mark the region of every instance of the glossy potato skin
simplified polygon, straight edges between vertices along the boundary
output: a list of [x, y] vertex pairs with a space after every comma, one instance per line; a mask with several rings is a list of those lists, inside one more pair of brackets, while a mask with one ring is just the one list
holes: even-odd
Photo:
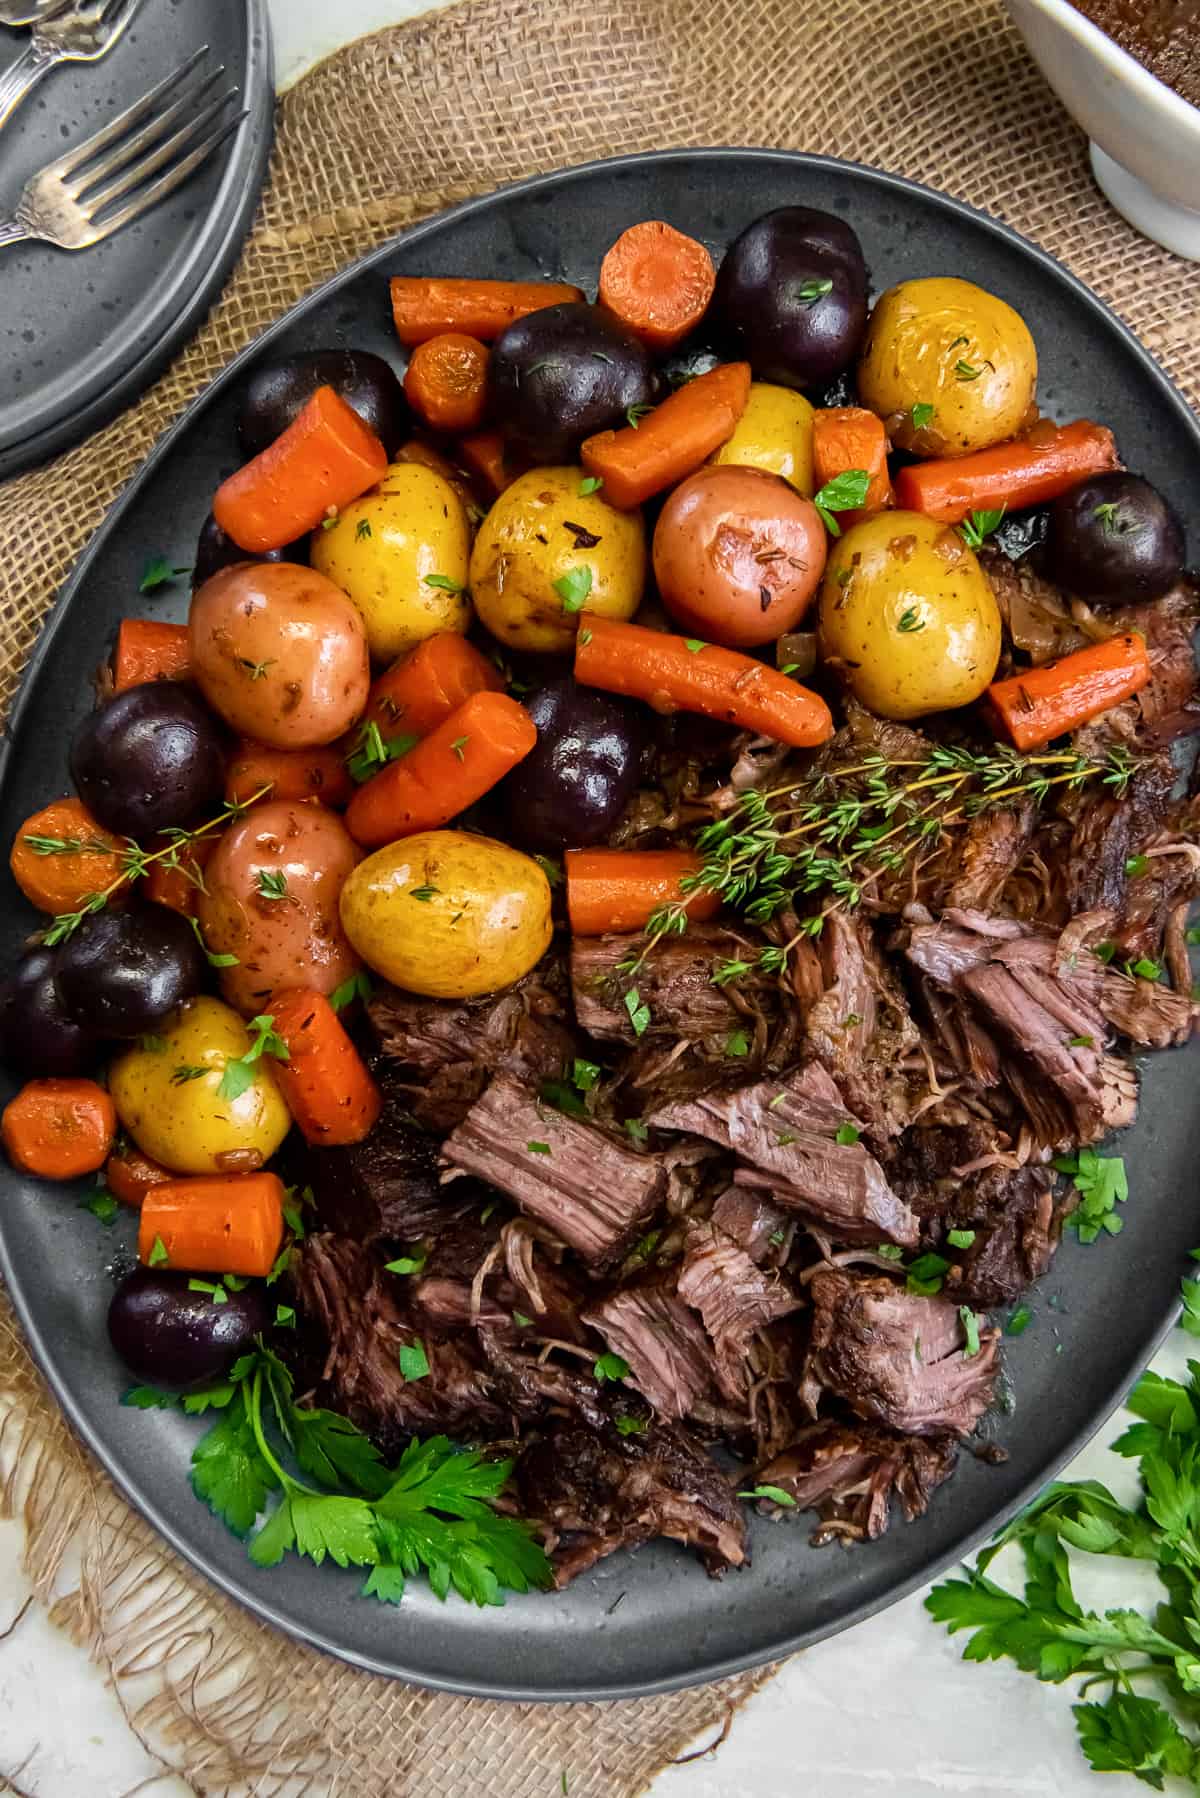
[[982, 694], [994, 675], [1001, 647], [1001, 620], [991, 586], [977, 560], [957, 532], [921, 514], [889, 510], [854, 525], [831, 548], [821, 599], [819, 637], [822, 657], [838, 659], [845, 682], [864, 705], [880, 716], [902, 721], [968, 705]]
[[415, 834], [376, 852], [359, 865], [341, 891], [341, 917], [348, 938], [369, 967], [397, 986], [439, 999], [471, 997], [499, 990], [522, 978], [544, 954], [552, 937], [550, 886], [539, 864], [501, 841], [446, 829]]
[[110, 1341], [118, 1356], [137, 1377], [149, 1383], [183, 1389], [217, 1380], [239, 1356], [253, 1350], [256, 1337], [267, 1330], [274, 1312], [266, 1286], [256, 1281], [237, 1290], [227, 1289], [225, 1302], [217, 1305], [209, 1293], [191, 1288], [188, 1274], [138, 1266], [121, 1281], [110, 1303], [107, 1322]]
[[506, 816], [514, 839], [533, 849], [552, 852], [599, 843], [614, 828], [637, 786], [648, 734], [645, 709], [610, 694], [583, 687], [567, 676], [532, 693], [524, 703], [539, 733], [534, 749], [504, 782], [503, 794]]
[[[713, 309], [730, 357], [750, 361], [755, 378], [793, 388], [815, 387], [830, 381], [853, 362], [859, 350], [867, 320], [868, 277], [861, 245], [853, 229], [837, 216], [806, 206], [777, 208], [754, 221], [730, 244], [718, 272]], [[828, 287], [817, 298], [804, 298], [813, 283]]]
[[826, 558], [826, 531], [814, 506], [781, 477], [753, 468], [729, 465], [702, 467], [671, 493], [660, 515], [653, 540], [654, 573], [664, 606], [678, 625], [703, 640], [732, 648], [757, 647], [794, 628], [808, 609], [818, 589]]
[[[247, 553], [224, 532], [210, 511], [199, 533], [190, 582], [190, 589], [193, 594], [213, 575], [228, 567], [245, 562]], [[303, 563], [308, 561], [308, 538], [303, 538], [283, 549], [266, 552], [260, 560], [275, 562], [284, 561]]]
[[193, 676], [212, 708], [240, 734], [276, 748], [299, 749], [330, 743], [351, 727], [365, 707], [371, 677], [366, 635], [360, 614], [342, 592], [319, 572], [289, 563], [244, 562], [215, 574], [193, 595], [189, 617], [189, 656]]
[[493, 344], [488, 367], [488, 411], [509, 438], [538, 463], [556, 464], [571, 457], [585, 438], [606, 428], [623, 426], [628, 408], [655, 403], [661, 386], [648, 351], [632, 333], [602, 307], [582, 302], [569, 302], [533, 312], [515, 321]]
[[256, 368], [245, 381], [238, 427], [240, 444], [247, 460], [259, 454], [291, 424], [318, 388], [330, 385], [379, 437], [389, 455], [399, 446], [408, 428], [408, 409], [401, 383], [390, 366], [380, 357], [365, 351], [331, 349], [302, 352], [276, 363]]
[[[227, 1004], [203, 995], [186, 1003], [160, 1027], [156, 1040], [161, 1046], [134, 1046], [110, 1063], [109, 1086], [120, 1122], [142, 1152], [174, 1174], [202, 1174], [253, 1170], [264, 1165], [280, 1146], [290, 1127], [290, 1117], [266, 1055], [251, 1065], [251, 1084], [235, 1099], [222, 1098], [218, 1091], [227, 1061], [242, 1058], [252, 1041], [244, 1023]], [[173, 1077], [176, 1068], [206, 1067], [205, 1075], [179, 1083]]]
[[585, 566], [591, 573], [591, 586], [583, 602], [585, 610], [621, 620], [632, 619], [642, 599], [646, 573], [645, 534], [640, 511], [616, 511], [599, 493], [579, 494], [583, 471], [577, 466], [537, 468], [518, 478], [499, 496], [480, 528], [471, 557], [469, 582], [479, 618], [495, 638], [517, 650], [548, 653], [572, 652], [582, 612], [567, 610], [554, 582]]
[[194, 690], [181, 682], [150, 681], [125, 689], [85, 719], [75, 735], [70, 758], [71, 776], [88, 810], [101, 826], [120, 835], [143, 839], [161, 830], [192, 825], [204, 812], [220, 802], [224, 777], [224, 740], [217, 721]]
[[59, 950], [55, 978], [59, 996], [75, 1021], [98, 1038], [126, 1039], [154, 1031], [160, 1019], [186, 999], [196, 996], [205, 984], [206, 960], [187, 919], [175, 910], [136, 898], [119, 908], [108, 907], [85, 918]]
[[[857, 375], [861, 401], [890, 424], [893, 441], [903, 448], [930, 457], [961, 456], [1013, 438], [1033, 421], [1038, 359], [1032, 337], [1022, 317], [1003, 300], [972, 283], [954, 277], [931, 277], [902, 283], [881, 295], [872, 313]], [[918, 404], [934, 405], [934, 418], [917, 432], [912, 427], [911, 409]]]
[[[227, 1002], [249, 1017], [268, 1009], [271, 992], [284, 987], [306, 987], [329, 995], [361, 966], [342, 929], [338, 909], [340, 890], [361, 856], [339, 816], [314, 802], [267, 801], [254, 807], [224, 833], [205, 869], [206, 892], [198, 896], [198, 918], [209, 950], [238, 956], [238, 964], [220, 971], [221, 990]], [[284, 880], [287, 894], [279, 898], [268, 897], [259, 880]]]
[[[472, 620], [471, 600], [466, 591], [471, 543], [469, 519], [462, 498], [445, 476], [420, 463], [402, 463], [389, 468], [379, 486], [345, 508], [332, 528], [313, 533], [311, 563], [347, 596], [362, 617], [372, 658], [377, 662], [389, 661], [428, 637], [447, 630], [465, 634]], [[442, 576], [453, 585], [428, 584], [426, 576]]]
[[98, 1046], [93, 1036], [79, 1025], [64, 1005], [55, 980], [59, 951], [37, 944], [21, 956], [0, 988], [0, 1060], [21, 1077], [69, 1077], [87, 1073], [95, 1060]]
[[785, 479], [801, 494], [810, 498], [814, 491], [813, 425], [814, 407], [802, 394], [769, 382], [752, 382], [745, 409], [730, 439], [709, 458], [714, 465], [734, 464], [752, 467]]

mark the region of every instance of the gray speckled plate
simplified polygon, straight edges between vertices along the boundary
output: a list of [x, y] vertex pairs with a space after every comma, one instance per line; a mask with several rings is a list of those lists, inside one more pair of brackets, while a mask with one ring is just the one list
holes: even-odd
[[[1117, 1402], [1169, 1326], [1184, 1255], [1200, 1238], [1196, 1198], [1200, 1137], [1196, 1048], [1149, 1059], [1140, 1124], [1122, 1142], [1132, 1184], [1122, 1237], [1084, 1248], [1069, 1239], [1032, 1299], [1035, 1323], [1005, 1347], [1012, 1401], [987, 1426], [1009, 1459], [993, 1467], [964, 1454], [958, 1475], [937, 1493], [927, 1517], [853, 1553], [809, 1548], [807, 1520], [752, 1521], [753, 1568], [712, 1583], [690, 1555], [666, 1542], [609, 1559], [562, 1594], [515, 1599], [496, 1612], [439, 1602], [417, 1581], [399, 1609], [360, 1599], [360, 1576], [292, 1560], [272, 1572], [254, 1569], [241, 1546], [189, 1493], [186, 1465], [197, 1427], [179, 1415], [120, 1408], [127, 1379], [108, 1349], [104, 1326], [114, 1252], [132, 1238], [130, 1218], [107, 1233], [62, 1190], [0, 1174], [0, 1264], [39, 1360], [74, 1425], [133, 1501], [189, 1560], [253, 1611], [299, 1637], [373, 1670], [468, 1693], [523, 1698], [610, 1698], [688, 1684], [782, 1655], [885, 1606], [967, 1550], [1055, 1471]], [[33, 807], [66, 786], [66, 751], [74, 726], [93, 701], [87, 678], [128, 610], [183, 616], [183, 589], [137, 600], [137, 576], [149, 552], [188, 564], [214, 486], [237, 462], [233, 428], [241, 382], [252, 360], [310, 346], [355, 345], [395, 358], [385, 278], [394, 272], [564, 278], [594, 289], [599, 250], [634, 220], [661, 216], [719, 249], [752, 217], [780, 203], [803, 201], [844, 215], [861, 235], [877, 289], [904, 277], [943, 272], [969, 276], [1015, 303], [1029, 322], [1041, 353], [1043, 405], [1062, 419], [1090, 413], [1113, 426], [1126, 460], [1170, 493], [1200, 548], [1200, 427], [1155, 364], [1111, 313], [1046, 255], [964, 206], [880, 173], [814, 158], [756, 151], [717, 151], [627, 159], [540, 178], [442, 215], [373, 254], [304, 301], [216, 381], [154, 453], [103, 525], [69, 583], [32, 667], [14, 718], [0, 789], [0, 842], [7, 842]], [[0, 909], [0, 960], [7, 961], [35, 920], [10, 884]]]
[[[223, 63], [248, 115], [228, 143], [190, 182], [141, 220], [84, 253], [64, 253], [44, 244], [24, 244], [0, 251], [0, 479], [81, 439], [139, 396], [199, 324], [232, 268], [256, 207], [271, 142], [274, 95], [270, 36], [265, 0], [144, 0], [133, 23], [109, 55], [96, 64], [63, 64], [41, 82], [0, 135], [0, 212], [11, 210], [29, 176], [100, 129], [205, 43], [211, 47], [210, 66]], [[28, 34], [0, 28], [0, 67], [14, 61]]]

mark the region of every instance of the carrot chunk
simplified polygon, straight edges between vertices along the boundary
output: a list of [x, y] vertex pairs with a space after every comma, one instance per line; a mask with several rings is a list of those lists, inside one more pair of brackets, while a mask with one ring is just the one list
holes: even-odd
[[1039, 748], [1122, 702], [1147, 684], [1152, 674], [1144, 637], [1129, 632], [1086, 647], [1067, 656], [991, 684], [986, 697], [994, 716], [1016, 747], [1024, 751]]
[[694, 472], [731, 436], [746, 405], [752, 378], [749, 363], [730, 363], [717, 366], [676, 391], [635, 425], [596, 433], [582, 444], [581, 460], [589, 475], [603, 481], [603, 497], [619, 509], [632, 509]]
[[696, 922], [710, 918], [720, 909], [721, 897], [716, 892], [696, 891], [685, 899], [679, 883], [686, 876], [698, 873], [702, 865], [700, 858], [690, 852], [672, 849], [644, 851], [603, 848], [568, 850], [564, 858], [568, 912], [573, 933], [582, 937], [641, 930], [658, 906], [684, 901], [688, 917]]
[[403, 345], [414, 346], [446, 332], [462, 332], [486, 342], [496, 339], [512, 322], [530, 313], [562, 303], [583, 300], [583, 290], [565, 283], [429, 277], [394, 277], [390, 284], [393, 318], [398, 337]]
[[837, 521], [842, 528], [891, 504], [892, 492], [888, 466], [889, 445], [883, 423], [875, 414], [862, 407], [818, 409], [813, 416], [814, 483], [817, 491], [838, 477], [852, 471], [863, 471], [870, 477], [864, 506], [839, 512]]
[[226, 769], [225, 799], [227, 804], [246, 804], [260, 795], [269, 799], [291, 801], [318, 800], [324, 805], [337, 809], [348, 803], [353, 787], [342, 757], [334, 748], [313, 748], [295, 751], [278, 750], [243, 738]]
[[375, 848], [416, 832], [440, 828], [485, 794], [534, 748], [538, 732], [526, 710], [503, 692], [476, 692], [401, 759], [387, 765], [356, 792], [345, 817], [350, 834], [366, 848]]
[[150, 1186], [143, 1199], [138, 1229], [138, 1253], [142, 1264], [191, 1273], [266, 1277], [272, 1270], [283, 1241], [285, 1188], [277, 1175], [267, 1172], [175, 1178]]
[[154, 680], [185, 680], [189, 673], [189, 635], [187, 626], [154, 620], [124, 619], [120, 625], [112, 661], [114, 693], [120, 693], [130, 687]]
[[1033, 507], [1061, 495], [1093, 474], [1120, 466], [1112, 433], [1105, 427], [1083, 419], [1061, 427], [1042, 438], [1040, 429], [1030, 436], [962, 457], [927, 461], [898, 471], [895, 482], [896, 501], [900, 508], [919, 511], [946, 523], [959, 523], [972, 512]]
[[122, 873], [124, 845], [110, 833], [101, 828], [77, 798], [55, 800], [25, 820], [13, 842], [9, 865], [15, 881], [31, 904], [52, 915], [76, 910], [90, 895], [107, 889]]
[[460, 332], [449, 332], [424, 341], [414, 349], [404, 379], [405, 393], [414, 412], [431, 429], [451, 435], [476, 430], [483, 422], [485, 412], [488, 349], [479, 339]]
[[382, 1109], [382, 1095], [326, 996], [312, 990], [289, 990], [272, 996], [273, 1028], [288, 1048], [290, 1059], [276, 1063], [275, 1074], [296, 1125], [309, 1143], [344, 1146], [362, 1141], [372, 1129]]
[[460, 439], [458, 451], [465, 466], [479, 487], [481, 496], [489, 501], [495, 498], [525, 470], [526, 462], [514, 445], [507, 444], [502, 432], [495, 430], [472, 433]]
[[100, 1170], [111, 1151], [118, 1123], [111, 1095], [93, 1081], [82, 1079], [42, 1079], [28, 1082], [2, 1112], [0, 1131], [9, 1160], [15, 1167], [41, 1178], [65, 1181]]
[[241, 549], [258, 554], [282, 548], [312, 530], [379, 481], [389, 465], [383, 445], [355, 411], [330, 386], [318, 388], [288, 428], [260, 454], [224, 482], [212, 502], [216, 522]]
[[[217, 847], [219, 837], [214, 835], [195, 839], [179, 848], [174, 857], [153, 862], [148, 870], [141, 890], [145, 897], [189, 917], [197, 916], [197, 901], [204, 888], [204, 869]], [[164, 839], [153, 844], [155, 849], [167, 846]]]
[[828, 740], [834, 729], [826, 702], [803, 686], [743, 653], [584, 612], [576, 642], [575, 677], [582, 684], [640, 699], [659, 711], [690, 710], [798, 747], [813, 747]]
[[652, 219], [626, 229], [607, 252], [601, 264], [598, 299], [653, 351], [664, 352], [672, 348], [701, 323], [715, 288], [715, 268], [706, 246], [662, 221]]
[[163, 1167], [131, 1146], [111, 1155], [105, 1165], [104, 1178], [109, 1189], [118, 1200], [134, 1208], [140, 1208], [150, 1187], [172, 1180], [173, 1176]]
[[481, 691], [504, 692], [504, 681], [493, 663], [458, 632], [442, 632], [429, 637], [401, 656], [372, 684], [365, 718], [376, 723], [385, 739], [398, 734], [425, 736], [474, 694]]

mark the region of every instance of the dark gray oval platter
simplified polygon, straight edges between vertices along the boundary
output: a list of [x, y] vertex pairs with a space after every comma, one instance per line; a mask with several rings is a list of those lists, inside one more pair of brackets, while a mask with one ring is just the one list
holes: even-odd
[[[296, 1561], [262, 1572], [189, 1491], [186, 1465], [197, 1427], [177, 1414], [123, 1409], [117, 1401], [128, 1380], [108, 1348], [104, 1325], [114, 1253], [129, 1250], [131, 1219], [105, 1232], [66, 1192], [4, 1172], [0, 1208], [0, 1265], [39, 1361], [72, 1423], [132, 1500], [182, 1555], [255, 1613], [298, 1637], [372, 1670], [470, 1694], [527, 1699], [621, 1697], [685, 1685], [775, 1658], [865, 1617], [922, 1583], [1006, 1518], [1083, 1443], [1150, 1358], [1172, 1318], [1182, 1260], [1200, 1236], [1195, 1196], [1200, 1139], [1195, 1048], [1151, 1059], [1138, 1126], [1122, 1142], [1132, 1184], [1123, 1236], [1083, 1248], [1070, 1238], [1032, 1299], [1034, 1325], [1005, 1345], [1012, 1408], [994, 1413], [987, 1429], [1009, 1458], [993, 1467], [966, 1455], [923, 1519], [853, 1553], [808, 1546], [808, 1519], [752, 1523], [753, 1569], [712, 1583], [691, 1555], [666, 1543], [610, 1558], [564, 1593], [511, 1600], [502, 1611], [439, 1602], [417, 1581], [399, 1609], [359, 1598], [360, 1576]], [[719, 150], [624, 159], [535, 179], [422, 224], [327, 284], [261, 338], [216, 381], [158, 447], [101, 528], [66, 587], [30, 669], [3, 752], [0, 840], [7, 843], [29, 811], [66, 786], [66, 744], [92, 702], [88, 673], [105, 657], [122, 614], [182, 617], [185, 587], [138, 598], [138, 575], [150, 553], [187, 565], [214, 486], [237, 465], [233, 426], [241, 383], [252, 361], [307, 347], [356, 345], [398, 360], [385, 279], [394, 273], [566, 278], [594, 291], [599, 250], [634, 220], [661, 216], [720, 250], [755, 215], [786, 202], [805, 202], [843, 215], [861, 235], [877, 290], [905, 277], [945, 273], [969, 277], [1013, 302], [1029, 322], [1042, 357], [1041, 403], [1055, 417], [1097, 416], [1113, 428], [1127, 463], [1164, 488], [1185, 517], [1193, 552], [1200, 548], [1200, 425], [1150, 357], [1102, 303], [1044, 253], [967, 207], [882, 173], [797, 154]], [[10, 885], [0, 912], [0, 958], [5, 966], [36, 921]]]
[[[63, 64], [43, 80], [0, 136], [0, 201], [9, 209], [32, 174], [86, 139], [206, 44], [211, 47], [207, 67], [227, 69], [222, 86], [236, 85], [244, 121], [215, 157], [185, 186], [136, 223], [84, 253], [66, 253], [37, 242], [10, 248], [0, 260], [0, 480], [78, 441], [136, 399], [198, 327], [235, 263], [257, 204], [272, 139], [274, 94], [270, 29], [264, 0], [147, 0], [117, 45], [97, 64]], [[15, 59], [28, 34], [0, 29], [0, 66]]]

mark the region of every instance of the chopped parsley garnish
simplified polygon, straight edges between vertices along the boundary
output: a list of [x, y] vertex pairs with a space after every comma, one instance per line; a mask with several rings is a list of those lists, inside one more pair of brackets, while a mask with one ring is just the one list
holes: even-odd
[[978, 1354], [980, 1347], [980, 1319], [969, 1306], [960, 1306], [959, 1313], [965, 1335], [964, 1357], [971, 1358]]
[[943, 1257], [933, 1252], [927, 1252], [908, 1265], [906, 1283], [909, 1293], [920, 1296], [932, 1296], [941, 1291], [945, 1274], [949, 1271], [950, 1263]]
[[635, 1036], [641, 1037], [649, 1025], [651, 1018], [649, 1007], [641, 1001], [637, 988], [631, 988], [624, 996], [624, 1004]]
[[913, 606], [905, 609], [896, 623], [898, 631], [903, 634], [911, 634], [923, 630], [926, 622], [921, 618], [917, 607]]
[[977, 549], [982, 546], [986, 538], [997, 530], [1005, 515], [1005, 506], [998, 509], [973, 511], [958, 527], [959, 533], [969, 548]]
[[538, 1140], [531, 1140], [525, 1145], [529, 1153], [541, 1155], [550, 1155], [552, 1151], [550, 1144], [544, 1141]]
[[849, 1122], [844, 1122], [836, 1130], [834, 1139], [839, 1145], [848, 1146], [858, 1143], [861, 1133], [857, 1127]]
[[765, 1500], [785, 1508], [795, 1508], [797, 1501], [783, 1489], [771, 1484], [761, 1484], [749, 1489], [739, 1491], [737, 1497], [749, 1500]]
[[580, 482], [578, 488], [578, 496], [586, 496], [597, 492], [603, 485], [603, 477], [585, 476]]
[[441, 891], [435, 885], [426, 884], [412, 889], [409, 896], [418, 902], [427, 903]]
[[156, 1235], [154, 1239], [147, 1258], [148, 1265], [152, 1267], [169, 1264], [169, 1255], [160, 1235]]
[[370, 1000], [373, 995], [373, 985], [370, 975], [364, 970], [360, 970], [336, 988], [330, 997], [330, 1004], [334, 1010], [340, 1012], [357, 999], [361, 999], [364, 1003]]
[[913, 405], [911, 409], [911, 420], [914, 431], [920, 431], [929, 425], [935, 416], [936, 408], [930, 403], [920, 402]]
[[597, 1359], [593, 1367], [593, 1375], [600, 1383], [621, 1381], [630, 1374], [629, 1364], [619, 1355], [608, 1351]]
[[1112, 1235], [1120, 1233], [1123, 1223], [1114, 1206], [1127, 1201], [1129, 1194], [1128, 1181], [1123, 1158], [1114, 1156], [1101, 1156], [1094, 1148], [1080, 1148], [1076, 1154], [1054, 1157], [1054, 1168], [1070, 1178], [1079, 1196], [1079, 1205], [1066, 1219], [1066, 1225], [1076, 1231], [1082, 1243], [1093, 1243], [1102, 1232]]
[[553, 586], [561, 601], [565, 613], [576, 613], [582, 609], [593, 588], [593, 569], [587, 565], [581, 565], [569, 570], [553, 582]]
[[427, 1257], [424, 1252], [416, 1255], [400, 1257], [384, 1264], [385, 1270], [399, 1276], [412, 1276], [421, 1274], [425, 1268]]
[[724, 1049], [726, 1056], [738, 1058], [744, 1057], [749, 1054], [750, 1045], [748, 1035], [744, 1030], [738, 1029], [730, 1033], [725, 1042]]
[[967, 1249], [972, 1246], [976, 1238], [976, 1231], [972, 1229], [952, 1229], [947, 1232], [947, 1243], [956, 1248]]
[[628, 424], [632, 429], [637, 429], [641, 420], [653, 409], [651, 405], [642, 403], [632, 405], [626, 409], [625, 416]]
[[865, 504], [870, 485], [870, 476], [867, 470], [852, 469], [843, 472], [821, 487], [814, 497], [813, 502], [831, 535], [839, 538], [842, 529], [833, 515], [838, 512], [860, 508]]
[[430, 1367], [426, 1351], [422, 1342], [418, 1341], [408, 1345], [402, 1345], [398, 1352], [398, 1361], [401, 1373], [406, 1382], [415, 1382], [429, 1375]]
[[116, 1198], [108, 1188], [100, 1183], [80, 1204], [80, 1208], [90, 1212], [98, 1221], [107, 1226], [111, 1224], [118, 1215], [120, 1207]]
[[192, 571], [185, 565], [172, 565], [166, 557], [161, 555], [147, 559], [139, 583], [139, 592], [146, 594], [173, 583], [176, 578]]
[[1018, 1336], [1023, 1333], [1032, 1320], [1033, 1316], [1032, 1310], [1027, 1306], [1023, 1305], [1013, 1311], [1006, 1325], [1006, 1333], [1013, 1336]]
[[434, 573], [424, 576], [424, 584], [456, 594], [463, 593], [465, 584], [441, 573]]

